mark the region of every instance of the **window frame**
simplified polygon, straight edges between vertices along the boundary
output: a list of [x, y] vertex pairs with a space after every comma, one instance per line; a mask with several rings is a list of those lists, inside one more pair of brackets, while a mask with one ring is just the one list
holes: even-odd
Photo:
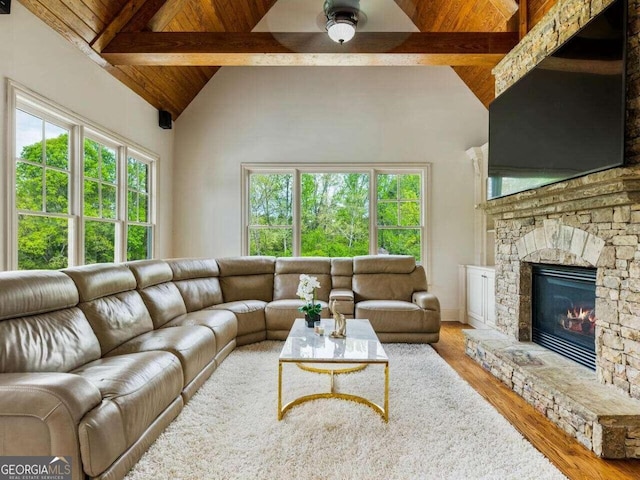
[[[151, 258], [154, 258], [156, 235], [156, 203], [157, 197], [156, 193], [157, 165], [156, 161], [151, 158], [143, 152], [132, 148], [127, 148], [123, 153], [123, 170], [122, 172], [124, 189], [121, 193], [122, 200], [120, 204], [123, 210], [124, 225], [125, 225], [121, 248], [123, 248], [122, 255], [127, 262], [128, 250], [128, 229], [129, 225], [140, 226], [148, 228], [151, 236], [150, 246], [151, 250]], [[149, 199], [147, 209], [147, 222], [134, 222], [129, 220], [128, 213], [128, 194], [130, 190], [128, 183], [128, 163], [129, 157], [139, 162], [147, 164], [147, 195]], [[136, 190], [139, 196], [141, 190]]]
[[[87, 217], [88, 221], [107, 221], [115, 223], [116, 229], [114, 251], [115, 262], [126, 262], [127, 244], [127, 191], [126, 176], [122, 173], [126, 166], [126, 159], [131, 156], [148, 164], [149, 208], [148, 217], [150, 224], [152, 238], [150, 244], [149, 258], [154, 258], [156, 247], [156, 239], [157, 219], [156, 215], [157, 195], [157, 173], [159, 156], [134, 142], [48, 99], [11, 79], [7, 79], [6, 145], [5, 160], [6, 216], [4, 234], [6, 270], [18, 270], [18, 215], [36, 215], [68, 218], [70, 231], [68, 238], [68, 267], [85, 264], [84, 225], [84, 139], [88, 138], [115, 149], [117, 157], [116, 164], [116, 219], [108, 219]], [[68, 214], [58, 214], [18, 210], [16, 202], [16, 114], [17, 108], [60, 126], [69, 127], [69, 201]]]
[[378, 200], [377, 195], [377, 174], [420, 174], [422, 178], [421, 189], [421, 220], [420, 229], [422, 242], [421, 249], [421, 263], [427, 272], [427, 278], [431, 279], [430, 219], [431, 197], [431, 163], [363, 163], [359, 164], [335, 163], [307, 163], [303, 164], [293, 163], [241, 163], [241, 243], [242, 255], [249, 255], [250, 203], [250, 174], [292, 174], [294, 179], [293, 192], [293, 256], [300, 256], [301, 248], [301, 175], [307, 173], [361, 173], [368, 174], [370, 180], [369, 203], [369, 254], [377, 255], [378, 232], [377, 217]]

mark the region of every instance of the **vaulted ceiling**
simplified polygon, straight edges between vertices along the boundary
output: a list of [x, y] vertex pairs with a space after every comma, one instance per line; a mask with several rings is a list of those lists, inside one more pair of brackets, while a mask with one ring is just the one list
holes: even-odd
[[[175, 120], [222, 65], [450, 65], [486, 107], [494, 99], [494, 81], [490, 70], [544, 14], [556, 0], [505, 0], [394, 0], [420, 32], [359, 32], [352, 41], [343, 45], [333, 44], [318, 27], [318, 32], [251, 32], [278, 0], [18, 0], [28, 9], [93, 60], [158, 109], [168, 110]], [[365, 11], [368, 0], [361, 0], [361, 8]], [[324, 0], [317, 0], [319, 13]]]

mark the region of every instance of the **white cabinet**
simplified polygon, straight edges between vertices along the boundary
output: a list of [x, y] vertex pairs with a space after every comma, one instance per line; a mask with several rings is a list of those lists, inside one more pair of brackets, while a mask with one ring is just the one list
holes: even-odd
[[464, 267], [466, 271], [465, 280], [466, 285], [464, 289], [466, 293], [465, 298], [466, 322], [477, 328], [495, 327], [495, 271], [493, 267], [484, 267], [468, 265]]

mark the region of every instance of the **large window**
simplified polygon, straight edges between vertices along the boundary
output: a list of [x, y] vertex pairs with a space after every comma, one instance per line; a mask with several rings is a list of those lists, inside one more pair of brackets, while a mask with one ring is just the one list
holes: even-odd
[[15, 143], [15, 202], [17, 210], [17, 225], [18, 265], [23, 269], [45, 268], [63, 268], [68, 266], [70, 224], [72, 217], [69, 210], [69, 187], [71, 170], [69, 150], [70, 134], [70, 125], [57, 124], [22, 110], [16, 110], [15, 121], [16, 126]]
[[10, 200], [10, 218], [7, 230], [9, 242], [9, 269], [56, 269], [74, 265], [151, 258], [153, 251], [153, 194], [154, 156], [115, 134], [109, 132], [10, 82], [10, 111], [12, 120], [9, 125], [14, 160], [9, 169], [8, 188], [16, 194]]
[[137, 260], [150, 258], [152, 250], [151, 243], [152, 237], [151, 206], [150, 170], [151, 166], [149, 162], [129, 155], [127, 162], [127, 260]]
[[257, 165], [243, 165], [244, 230], [243, 241], [244, 254], [253, 255], [349, 256], [369, 254], [407, 254], [415, 256], [419, 262], [426, 263], [427, 252], [426, 237], [426, 221], [428, 165], [372, 165], [360, 167], [333, 165], [307, 165], [303, 167], [282, 165]]
[[250, 207], [248, 232], [251, 255], [267, 255], [288, 256], [292, 254], [293, 248], [293, 206], [292, 202], [293, 194], [293, 175], [276, 173], [266, 174], [254, 173], [249, 178], [250, 184], [249, 193], [250, 197], [249, 202]]

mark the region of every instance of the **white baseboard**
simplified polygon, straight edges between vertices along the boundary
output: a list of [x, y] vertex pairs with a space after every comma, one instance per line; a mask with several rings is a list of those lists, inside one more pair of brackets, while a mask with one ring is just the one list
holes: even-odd
[[455, 308], [456, 309], [441, 309], [441, 321], [453, 321], [458, 322], [459, 320], [459, 309]]

